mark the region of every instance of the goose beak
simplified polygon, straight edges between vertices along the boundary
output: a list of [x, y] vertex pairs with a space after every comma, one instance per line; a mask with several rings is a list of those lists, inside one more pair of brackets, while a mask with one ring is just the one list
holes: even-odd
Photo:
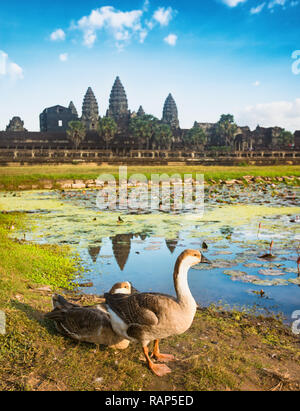
[[204, 264], [212, 264], [212, 262], [203, 255], [202, 254], [201, 262], [199, 263]]

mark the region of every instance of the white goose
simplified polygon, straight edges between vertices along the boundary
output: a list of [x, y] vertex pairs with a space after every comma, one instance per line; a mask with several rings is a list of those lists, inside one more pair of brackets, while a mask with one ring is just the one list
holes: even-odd
[[[105, 304], [100, 304], [93, 306], [83, 307], [69, 302], [59, 295], [52, 296], [53, 311], [45, 315], [45, 318], [50, 319], [54, 321], [57, 329], [60, 333], [73, 339], [79, 341], [91, 343], [98, 345], [104, 345], [118, 349], [125, 349], [129, 346], [129, 341], [125, 340], [114, 332], [111, 326], [110, 318], [106, 308]], [[124, 282], [115, 284], [110, 291], [108, 295], [115, 295], [119, 294], [123, 295], [132, 293], [134, 289], [129, 282]]]
[[146, 360], [150, 369], [158, 376], [164, 376], [172, 371], [164, 364], [154, 364], [149, 355], [148, 345], [151, 341], [155, 341], [154, 348], [152, 356], [159, 362], [168, 362], [174, 360], [174, 356], [160, 353], [159, 348], [159, 340], [174, 335], [178, 335], [187, 331], [192, 324], [196, 311], [197, 306], [188, 286], [187, 276], [189, 268], [200, 263], [211, 263], [208, 259], [204, 257], [202, 253], [196, 250], [186, 250], [181, 254], [177, 260], [174, 271], [174, 282], [177, 298], [168, 295], [156, 293], [145, 293], [135, 294], [130, 296], [105, 294], [106, 302], [111, 321], [112, 328], [117, 334], [126, 339], [141, 343]]

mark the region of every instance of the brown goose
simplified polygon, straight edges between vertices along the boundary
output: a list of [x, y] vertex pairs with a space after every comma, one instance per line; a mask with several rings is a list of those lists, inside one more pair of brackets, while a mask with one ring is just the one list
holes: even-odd
[[183, 333], [189, 329], [193, 321], [196, 311], [197, 306], [188, 286], [187, 276], [189, 268], [200, 263], [211, 263], [198, 250], [186, 250], [181, 254], [177, 260], [174, 271], [174, 282], [177, 298], [168, 295], [156, 293], [145, 293], [135, 294], [130, 296], [105, 294], [106, 302], [110, 316], [113, 330], [122, 337], [129, 340], [141, 343], [146, 360], [150, 369], [158, 376], [163, 376], [172, 371], [164, 364], [154, 364], [149, 355], [148, 346], [151, 341], [155, 341], [153, 354], [151, 355], [159, 362], [168, 362], [174, 360], [174, 356], [160, 353], [159, 348], [159, 340], [174, 335], [178, 335]]
[[[83, 307], [69, 302], [59, 295], [52, 296], [53, 311], [45, 315], [45, 318], [55, 321], [56, 329], [62, 334], [78, 341], [93, 343], [97, 345], [105, 345], [112, 348], [125, 349], [129, 346], [129, 341], [115, 334], [111, 326], [110, 318], [106, 308], [105, 304], [99, 304], [95, 306]], [[124, 282], [115, 284], [110, 291], [108, 295], [118, 295], [131, 294], [134, 290], [129, 282]]]

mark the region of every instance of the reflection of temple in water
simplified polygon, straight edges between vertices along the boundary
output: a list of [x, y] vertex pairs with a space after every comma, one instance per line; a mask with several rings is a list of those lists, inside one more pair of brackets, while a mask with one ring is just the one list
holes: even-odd
[[172, 240], [168, 240], [166, 239], [165, 241], [168, 248], [172, 254], [173, 254], [175, 250], [178, 243], [178, 239]]
[[101, 247], [99, 246], [89, 246], [88, 249], [89, 254], [92, 259], [95, 264], [96, 262], [98, 257], [101, 250]]
[[121, 270], [123, 271], [127, 262], [130, 253], [131, 247], [131, 240], [134, 236], [131, 234], [120, 234], [113, 237], [111, 239], [114, 256]]

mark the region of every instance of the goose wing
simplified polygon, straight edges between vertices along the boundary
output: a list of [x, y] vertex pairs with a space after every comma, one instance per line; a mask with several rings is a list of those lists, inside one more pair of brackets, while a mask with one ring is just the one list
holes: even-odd
[[174, 304], [174, 299], [168, 295], [149, 293], [142, 293], [129, 296], [119, 294], [115, 295], [105, 294], [106, 302], [112, 311], [128, 325], [135, 324], [150, 326], [154, 326], [158, 324], [160, 319], [161, 313], [165, 305]]
[[56, 309], [49, 313], [45, 315], [45, 318], [50, 319], [58, 323], [64, 330], [67, 334], [75, 338], [79, 338], [96, 335], [102, 327], [106, 326], [110, 327], [110, 320], [108, 315], [104, 312], [94, 308], [90, 309], [86, 307], [73, 307], [71, 308]]

